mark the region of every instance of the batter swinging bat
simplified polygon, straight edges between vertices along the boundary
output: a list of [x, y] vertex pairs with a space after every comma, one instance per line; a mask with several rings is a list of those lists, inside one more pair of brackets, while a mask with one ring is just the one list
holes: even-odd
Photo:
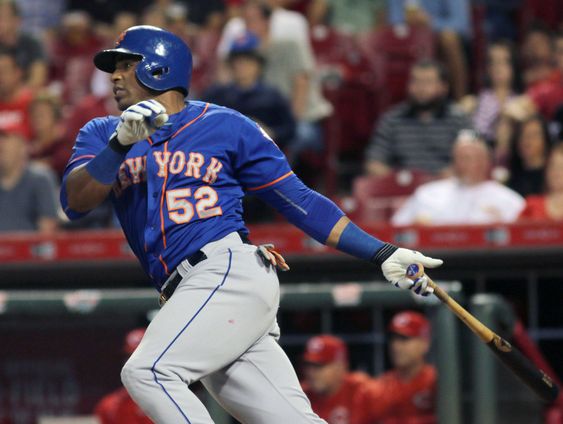
[[[507, 341], [495, 333], [477, 319], [453, 299], [442, 289], [427, 276], [428, 280], [428, 285], [434, 289], [434, 295], [439, 299], [481, 339], [496, 355], [505, 365], [509, 368], [545, 402], [552, 403], [558, 396], [559, 388], [543, 370], [538, 369], [525, 357]], [[422, 264], [411, 264], [407, 269], [407, 278], [414, 280], [424, 275], [424, 269]]]

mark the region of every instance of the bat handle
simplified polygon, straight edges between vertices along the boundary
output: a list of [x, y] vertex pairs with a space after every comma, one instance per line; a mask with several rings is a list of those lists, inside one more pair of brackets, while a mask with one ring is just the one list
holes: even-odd
[[[434, 295], [462, 320], [467, 324], [472, 331], [476, 334], [486, 343], [491, 342], [495, 337], [504, 341], [497, 341], [498, 345], [503, 345], [508, 342], [505, 341], [475, 318], [466, 310], [452, 298], [426, 274], [428, 281], [428, 285], [434, 289]], [[425, 271], [423, 265], [420, 263], [414, 263], [407, 266], [406, 276], [413, 281], [425, 275]]]
[[[406, 277], [414, 281], [421, 277], [425, 275], [424, 266], [420, 263], [414, 263], [407, 266]], [[427, 275], [426, 275], [428, 282], [428, 286], [430, 286], [434, 291], [435, 296], [439, 298], [442, 302], [447, 303], [450, 298], [448, 294], [442, 289]]]

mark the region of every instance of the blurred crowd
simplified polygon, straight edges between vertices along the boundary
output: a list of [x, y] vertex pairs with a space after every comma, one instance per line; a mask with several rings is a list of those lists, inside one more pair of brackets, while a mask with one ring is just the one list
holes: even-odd
[[[422, 313], [412, 310], [404, 310], [393, 315], [387, 327], [386, 336], [390, 364], [387, 371], [375, 377], [364, 372], [352, 369], [349, 348], [342, 338], [329, 334], [320, 334], [309, 338], [297, 364], [302, 376], [301, 383], [315, 413], [329, 424], [437, 424], [437, 370], [427, 359], [431, 344], [431, 323]], [[120, 387], [102, 398], [96, 405], [94, 412], [100, 424], [146, 424], [153, 422], [143, 414], [124, 388]], [[133, 353], [140, 343], [145, 331], [142, 327], [127, 333], [122, 351], [127, 358]]]
[[[259, 122], [285, 152], [295, 171], [306, 183], [336, 200], [351, 217], [371, 221], [388, 221], [396, 225], [476, 224], [525, 220], [563, 220], [563, 92], [563, 10], [555, 0], [222, 0], [50, 1], [0, 0], [0, 231], [35, 230], [49, 233], [61, 228], [104, 228], [116, 225], [109, 202], [76, 223], [65, 222], [58, 208], [58, 185], [79, 129], [91, 118], [117, 113], [109, 77], [93, 67], [92, 55], [111, 45], [127, 27], [140, 24], [154, 25], [168, 29], [184, 39], [193, 51], [194, 67], [189, 97], [232, 107]], [[249, 220], [277, 219], [249, 200]]]

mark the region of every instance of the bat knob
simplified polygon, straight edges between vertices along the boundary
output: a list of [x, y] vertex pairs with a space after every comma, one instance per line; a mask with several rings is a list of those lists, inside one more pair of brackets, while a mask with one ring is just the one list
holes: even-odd
[[410, 279], [415, 279], [423, 275], [424, 273], [424, 269], [422, 265], [422, 264], [417, 263], [413, 263], [408, 266], [406, 272], [406, 276]]

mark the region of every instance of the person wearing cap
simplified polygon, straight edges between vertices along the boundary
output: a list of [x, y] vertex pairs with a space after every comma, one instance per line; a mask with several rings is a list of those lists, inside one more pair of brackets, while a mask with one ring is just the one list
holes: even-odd
[[393, 316], [389, 326], [390, 341], [389, 346], [389, 354], [393, 369], [374, 379], [370, 388], [370, 395], [372, 400], [370, 412], [370, 422], [380, 424], [433, 424], [437, 422], [435, 414], [436, 382], [436, 371], [434, 367], [426, 362], [425, 358], [430, 346], [431, 330], [429, 321], [420, 313], [413, 311], [403, 311]]
[[283, 148], [293, 137], [295, 133], [295, 123], [289, 102], [275, 87], [263, 81], [264, 58], [258, 49], [259, 45], [259, 38], [251, 32], [247, 32], [235, 40], [229, 52], [228, 62], [233, 81], [229, 83], [216, 85], [210, 88], [203, 96], [205, 100], [234, 109], [258, 122], [278, 145]]
[[308, 341], [303, 357], [305, 378], [302, 386], [310, 401], [313, 411], [330, 424], [369, 424], [368, 415], [371, 401], [369, 388], [370, 378], [367, 374], [360, 372], [350, 372], [349, 367], [347, 346], [340, 338], [330, 335], [319, 335], [312, 338]]
[[[141, 410], [130, 396], [124, 387], [121, 387], [102, 398], [95, 407], [94, 413], [100, 422], [100, 424], [151, 424], [152, 422], [149, 418], [145, 416]], [[133, 353], [140, 343], [145, 332], [145, 328], [136, 328], [127, 333], [125, 337], [124, 343], [122, 351], [127, 358]]]

